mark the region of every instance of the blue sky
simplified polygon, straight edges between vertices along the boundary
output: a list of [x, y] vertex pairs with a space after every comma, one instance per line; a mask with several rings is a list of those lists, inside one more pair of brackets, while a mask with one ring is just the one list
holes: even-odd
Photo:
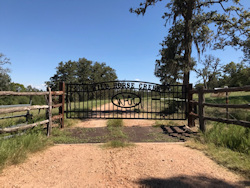
[[[133, 80], [138, 79], [144, 81], [159, 82], [159, 79], [154, 76], [154, 71], [155, 61], [159, 56], [160, 43], [167, 34], [168, 26], [164, 28], [164, 20], [160, 17], [163, 15], [165, 2], [161, 3], [149, 8], [145, 16], [138, 16], [129, 12], [130, 7], [136, 8], [142, 0], [139, 0], [74, 0], [0, 0], [0, 21], [1, 25], [0, 36], [0, 52], [4, 54], [10, 59], [12, 64], [8, 66], [12, 72], [10, 73], [12, 81], [39, 88], [55, 74], [57, 65], [60, 61], [77, 60], [84, 57], [89, 60], [103, 62], [115, 69], [119, 79]], [[241, 61], [242, 53], [231, 48], [227, 48], [223, 51], [209, 51], [205, 54], [212, 54], [220, 58], [223, 64], [228, 63], [232, 61], [237, 62]], [[241, 1], [245, 8], [250, 7], [250, 0]], [[194, 83], [198, 80], [193, 72], [189, 81]], [[193, 52], [193, 56], [196, 58], [197, 54]]]

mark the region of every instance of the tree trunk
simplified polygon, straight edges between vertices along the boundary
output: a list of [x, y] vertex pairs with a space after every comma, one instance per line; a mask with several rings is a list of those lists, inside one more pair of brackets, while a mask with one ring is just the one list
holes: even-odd
[[188, 0], [187, 5], [187, 12], [186, 12], [184, 17], [185, 21], [185, 32], [184, 36], [185, 50], [184, 59], [185, 65], [184, 72], [183, 85], [187, 85], [188, 87], [190, 74], [191, 60], [192, 44], [192, 40], [191, 27], [193, 12], [194, 4], [194, 0]]

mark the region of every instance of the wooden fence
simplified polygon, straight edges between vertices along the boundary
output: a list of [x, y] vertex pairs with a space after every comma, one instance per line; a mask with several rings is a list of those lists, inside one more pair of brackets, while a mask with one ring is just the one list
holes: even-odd
[[[39, 109], [47, 109], [46, 118], [45, 120], [38, 122], [30, 124], [18, 126], [2, 128], [0, 128], [0, 134], [3, 133], [11, 133], [28, 129], [35, 127], [39, 125], [43, 125], [47, 124], [47, 135], [48, 137], [51, 133], [52, 126], [52, 122], [56, 120], [60, 120], [60, 125], [62, 129], [64, 126], [64, 115], [65, 93], [65, 84], [63, 81], [59, 86], [59, 91], [52, 91], [49, 87], [47, 92], [22, 92], [4, 91], [0, 91], [0, 96], [45, 96], [47, 101], [47, 105], [39, 105], [25, 106], [21, 106], [5, 108], [1, 108], [0, 110], [0, 114], [12, 113], [17, 112], [27, 111]], [[52, 108], [59, 108], [59, 115], [52, 116]], [[59, 103], [57, 104], [53, 104], [52, 99], [53, 96], [59, 96]], [[14, 116], [12, 117], [16, 117], [18, 116]]]
[[[228, 93], [231, 92], [246, 91], [250, 91], [250, 86], [241, 87], [229, 88], [217, 89], [209, 90], [205, 90], [201, 88], [194, 90], [192, 88], [192, 84], [189, 85], [188, 100], [188, 125], [191, 127], [195, 126], [194, 125], [194, 120], [198, 117], [199, 121], [200, 130], [204, 132], [206, 129], [205, 121], [207, 120], [225, 123], [238, 125], [250, 128], [250, 122], [241, 120], [229, 119], [228, 112], [228, 108], [233, 108], [250, 109], [250, 104], [228, 104], [228, 97], [226, 97], [226, 104], [218, 104], [206, 103], [205, 100], [204, 94], [209, 93], [222, 93], [222, 92], [226, 93], [226, 96], [228, 96]], [[222, 118], [208, 117], [205, 115], [205, 111], [204, 107], [206, 106], [211, 107], [222, 108], [226, 108], [227, 114], [227, 118]], [[193, 94], [198, 94], [198, 101], [193, 100]], [[198, 106], [198, 114], [194, 112], [195, 106]]]

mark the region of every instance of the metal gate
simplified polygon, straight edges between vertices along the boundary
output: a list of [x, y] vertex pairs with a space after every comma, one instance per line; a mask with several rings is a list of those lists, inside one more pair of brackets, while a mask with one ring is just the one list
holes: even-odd
[[187, 88], [183, 85], [162, 85], [153, 83], [138, 81], [113, 81], [109, 82], [89, 84], [66, 84], [66, 112], [67, 118], [74, 118], [83, 119], [87, 118], [100, 119], [144, 119], [177, 120], [183, 120], [187, 118]]

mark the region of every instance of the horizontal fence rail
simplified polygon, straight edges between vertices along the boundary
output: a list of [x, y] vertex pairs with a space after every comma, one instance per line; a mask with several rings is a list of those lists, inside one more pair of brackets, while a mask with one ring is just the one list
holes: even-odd
[[[3, 133], [12, 133], [14, 132], [26, 130], [35, 127], [39, 125], [43, 125], [47, 124], [47, 135], [48, 137], [51, 133], [51, 129], [53, 124], [53, 121], [58, 120], [60, 120], [60, 125], [62, 129], [64, 126], [64, 120], [65, 88], [65, 84], [63, 81], [59, 86], [59, 91], [51, 91], [50, 87], [47, 92], [20, 92], [4, 91], [0, 91], [0, 96], [46, 96], [47, 98], [47, 105], [30, 105], [26, 104], [22, 105], [4, 105], [0, 106], [0, 114], [5, 114], [18, 112], [35, 110], [46, 109], [47, 111], [47, 119], [42, 121], [29, 124], [18, 125], [4, 128], [0, 128], [0, 134]], [[22, 117], [29, 115], [29, 113], [26, 115], [16, 115], [12, 116], [0, 117], [0, 119], [4, 119]], [[59, 108], [59, 115], [52, 116], [52, 108]], [[59, 96], [59, 103], [57, 104], [53, 104], [52, 99], [53, 96]]]
[[[199, 120], [200, 128], [203, 132], [204, 131], [206, 130], [205, 121], [209, 120], [210, 121], [220, 122], [224, 123], [231, 124], [239, 125], [245, 127], [250, 128], [250, 122], [246, 121], [233, 119], [229, 119], [229, 114], [228, 110], [229, 108], [234, 109], [243, 109], [250, 110], [250, 104], [228, 104], [228, 94], [229, 92], [233, 92], [244, 91], [249, 92], [250, 90], [250, 86], [238, 87], [230, 88], [226, 88], [210, 90], [205, 90], [201, 88], [195, 90], [191, 90], [192, 86], [190, 83], [190, 89], [188, 95], [189, 99], [188, 101], [189, 105], [188, 118], [189, 126], [194, 126], [194, 120], [198, 118]], [[227, 104], [220, 104], [206, 103], [205, 100], [204, 94], [206, 94], [207, 93], [227, 93], [225, 94], [226, 102]], [[208, 106], [206, 107], [222, 108], [226, 108], [227, 118], [223, 118], [209, 117], [205, 115], [205, 111], [204, 107]], [[198, 94], [198, 101], [193, 100], [193, 94]], [[195, 107], [198, 107], [198, 112], [195, 112]]]

